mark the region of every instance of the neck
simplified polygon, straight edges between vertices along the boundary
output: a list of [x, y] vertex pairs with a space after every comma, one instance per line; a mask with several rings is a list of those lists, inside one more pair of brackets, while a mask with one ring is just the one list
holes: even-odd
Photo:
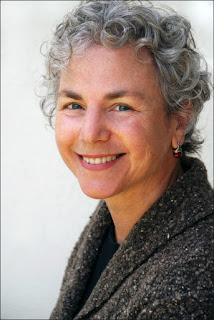
[[106, 203], [111, 214], [114, 223], [115, 229], [115, 235], [117, 243], [121, 244], [127, 236], [133, 227], [136, 223], [143, 215], [162, 195], [176, 180], [182, 176], [183, 172], [179, 162], [178, 162], [171, 172], [160, 175], [159, 179], [155, 179], [155, 184], [151, 179], [143, 184], [135, 186], [131, 189], [114, 197], [106, 199]]

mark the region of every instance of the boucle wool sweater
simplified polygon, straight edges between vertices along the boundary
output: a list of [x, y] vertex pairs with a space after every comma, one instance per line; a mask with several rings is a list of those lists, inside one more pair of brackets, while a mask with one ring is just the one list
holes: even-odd
[[104, 201], [101, 202], [85, 228], [70, 257], [65, 273], [58, 302], [51, 315], [51, 319], [69, 320], [92, 319], [135, 319], [177, 320], [192, 319], [214, 319], [214, 301], [212, 292], [213, 286], [213, 250], [214, 236], [213, 215], [213, 191], [207, 180], [206, 170], [202, 162], [194, 158], [185, 158], [182, 165], [189, 168], [184, 175], [171, 186], [152, 206], [135, 225], [106, 267], [85, 305], [75, 317], [74, 315], [83, 294], [104, 238], [112, 221], [107, 207]]

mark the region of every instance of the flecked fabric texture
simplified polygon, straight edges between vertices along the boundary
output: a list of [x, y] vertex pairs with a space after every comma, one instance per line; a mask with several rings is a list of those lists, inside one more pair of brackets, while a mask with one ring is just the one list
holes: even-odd
[[105, 269], [87, 302], [76, 316], [75, 313], [99, 251], [104, 237], [112, 221], [110, 214], [104, 201], [100, 202], [97, 209], [82, 233], [68, 262], [63, 281], [58, 301], [49, 319], [59, 319], [63, 320], [72, 319], [78, 320], [83, 319], [156, 319], [164, 320], [173, 319], [177, 320], [182, 319], [214, 320], [213, 267], [214, 230], [213, 217], [213, 191], [207, 179], [206, 170], [202, 162], [195, 158], [186, 158], [182, 160], [182, 165], [189, 168], [181, 178], [174, 183], [162, 196], [142, 217], [132, 229]]

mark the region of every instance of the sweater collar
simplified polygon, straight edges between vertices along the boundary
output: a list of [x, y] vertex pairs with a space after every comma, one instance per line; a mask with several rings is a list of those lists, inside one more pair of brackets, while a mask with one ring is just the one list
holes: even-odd
[[[100, 307], [106, 301], [107, 301], [125, 279], [137, 268], [153, 255], [159, 248], [164, 246], [173, 238], [180, 234], [206, 216], [211, 214], [213, 209], [212, 201], [213, 193], [211, 188], [207, 180], [206, 170], [202, 162], [197, 159], [191, 158], [187, 158], [183, 160], [185, 167], [190, 167], [181, 178], [162, 195], [142, 217], [136, 224], [113, 257], [102, 274], [90, 297], [83, 308], [75, 319], [80, 319], [84, 316], [90, 316], [90, 312]], [[88, 253], [90, 260], [85, 261], [85, 256], [80, 257], [79, 263], [86, 267], [88, 262], [92, 266], [92, 261], [95, 257], [94, 253], [102, 242], [103, 237], [111, 222], [111, 218], [105, 202], [101, 202], [98, 209], [93, 217], [90, 232], [91, 239], [86, 241], [84, 245], [84, 251]]]

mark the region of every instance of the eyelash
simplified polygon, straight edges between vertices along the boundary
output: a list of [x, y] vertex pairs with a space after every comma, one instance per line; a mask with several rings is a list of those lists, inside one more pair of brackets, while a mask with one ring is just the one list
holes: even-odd
[[[64, 107], [72, 110], [79, 110], [84, 109], [82, 106], [77, 103], [71, 103], [67, 105]], [[119, 104], [114, 108], [125, 107], [125, 110], [115, 110], [118, 111], [128, 111], [133, 110], [132, 108], [125, 104]], [[77, 108], [71, 108], [75, 105]]]

